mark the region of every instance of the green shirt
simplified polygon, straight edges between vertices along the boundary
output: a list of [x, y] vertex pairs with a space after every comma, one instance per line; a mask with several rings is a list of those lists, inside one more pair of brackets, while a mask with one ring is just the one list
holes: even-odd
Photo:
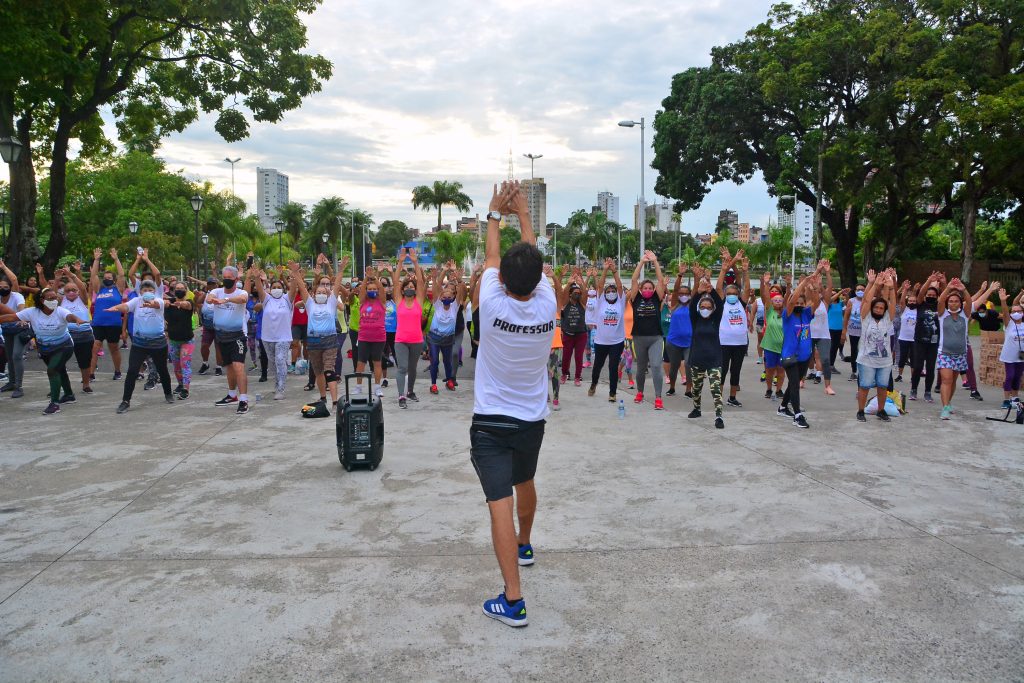
[[672, 316], [672, 311], [666, 299], [666, 303], [662, 307], [660, 322], [662, 333], [663, 336], [667, 337]]
[[350, 299], [349, 324], [350, 330], [358, 332], [360, 319], [360, 304], [359, 297], [353, 293]]
[[773, 307], [769, 305], [766, 310], [766, 328], [764, 336], [761, 342], [762, 349], [776, 353], [781, 355], [784, 336], [781, 316], [777, 313]]

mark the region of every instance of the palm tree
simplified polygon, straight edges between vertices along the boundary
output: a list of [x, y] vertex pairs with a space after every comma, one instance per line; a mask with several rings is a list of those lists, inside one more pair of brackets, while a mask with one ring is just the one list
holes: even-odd
[[[339, 233], [343, 227], [350, 227], [348, 223], [348, 215], [345, 210], [347, 205], [341, 197], [331, 196], [322, 199], [315, 204], [309, 214], [309, 226], [312, 236], [313, 244], [308, 245], [318, 248], [322, 242], [321, 237], [324, 233], [329, 235], [327, 248], [329, 252], [336, 250], [340, 251]], [[341, 244], [345, 241], [342, 235]]]
[[578, 248], [590, 259], [592, 263], [596, 263], [599, 255], [604, 256], [616, 253], [618, 242], [617, 230], [622, 229], [620, 225], [607, 219], [606, 215], [602, 212], [591, 213], [581, 209], [574, 212], [567, 221], [567, 226], [579, 231], [574, 241], [574, 246]]
[[289, 202], [277, 208], [276, 213], [276, 219], [284, 222], [284, 231], [292, 237], [293, 242], [297, 244], [302, 237], [306, 224], [306, 210], [303, 204], [295, 202]]
[[366, 255], [365, 245], [371, 245], [372, 250], [372, 234], [369, 230], [374, 223], [372, 215], [361, 209], [352, 209], [346, 212], [346, 216], [343, 221], [350, 240], [354, 232], [355, 247], [353, 257], [353, 266], [356, 273], [362, 274], [371, 257]]
[[460, 265], [475, 250], [477, 243], [475, 235], [465, 232], [455, 232], [439, 231], [430, 236], [434, 254], [435, 262], [442, 263], [451, 260]]
[[463, 187], [462, 183], [457, 181], [440, 181], [434, 181], [432, 186], [421, 185], [412, 189], [412, 204], [415, 209], [429, 210], [436, 207], [438, 217], [437, 230], [440, 231], [442, 206], [451, 205], [463, 212], [468, 212], [473, 203], [469, 196], [462, 191]]

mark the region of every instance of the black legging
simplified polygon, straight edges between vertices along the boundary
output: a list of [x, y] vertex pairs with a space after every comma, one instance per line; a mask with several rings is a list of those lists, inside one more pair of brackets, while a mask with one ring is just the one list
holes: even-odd
[[[666, 352], [669, 359], [669, 367], [670, 387], [674, 389], [677, 376], [679, 369], [683, 362], [688, 360], [689, 356], [690, 347], [680, 347], [666, 341]], [[692, 385], [692, 369], [689, 363], [687, 362], [685, 379], [688, 387]]]
[[842, 330], [830, 329], [831, 344], [829, 358], [830, 367], [835, 367], [835, 361], [841, 349]]
[[257, 340], [257, 343], [259, 351], [259, 361], [261, 377], [266, 377], [267, 375], [269, 359], [262, 340]]
[[781, 402], [782, 407], [790, 406], [795, 416], [801, 413], [800, 398], [800, 381], [803, 379], [809, 364], [809, 359], [807, 359], [785, 368], [787, 379], [787, 386], [783, 395]]
[[722, 366], [721, 371], [723, 379], [728, 373], [730, 388], [739, 387], [742, 364], [747, 351], [747, 345], [722, 345]]
[[852, 373], [857, 374], [857, 360], [860, 336], [857, 336], [849, 336], [848, 338], [850, 345], [850, 362], [852, 370]]
[[598, 344], [594, 343], [594, 357], [592, 373], [592, 387], [596, 387], [598, 383], [602, 369], [607, 358], [609, 365], [609, 372], [610, 396], [616, 395], [618, 376], [618, 368], [624, 347], [624, 341], [619, 343], [610, 345]]
[[916, 393], [918, 389], [922, 372], [924, 372], [925, 380], [925, 392], [931, 393], [935, 375], [935, 371], [938, 348], [938, 343], [922, 342], [915, 342], [912, 353], [912, 381], [911, 386], [912, 392]]
[[905, 366], [910, 364], [913, 369], [912, 358], [912, 351], [914, 344], [914, 342], [906, 340], [899, 340], [899, 363], [898, 368], [901, 375]]
[[124, 379], [123, 401], [127, 403], [131, 400], [139, 371], [145, 359], [149, 357], [159, 377], [165, 396], [171, 395], [171, 381], [168, 369], [168, 350], [166, 346], [152, 349], [143, 348], [133, 343], [129, 352], [128, 369]]

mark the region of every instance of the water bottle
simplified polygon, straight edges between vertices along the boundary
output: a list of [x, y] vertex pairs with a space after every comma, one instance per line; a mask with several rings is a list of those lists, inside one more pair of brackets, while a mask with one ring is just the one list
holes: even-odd
[[618, 419], [622, 420], [625, 419], [625, 405], [623, 399], [619, 399], [618, 404]]

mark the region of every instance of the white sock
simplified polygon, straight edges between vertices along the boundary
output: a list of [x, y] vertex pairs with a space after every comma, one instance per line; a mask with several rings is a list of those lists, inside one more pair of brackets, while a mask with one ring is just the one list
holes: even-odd
[[229, 389], [228, 392], [228, 396], [232, 398], [234, 398], [238, 396], [238, 394], [237, 390], [233, 389]]
[[239, 400], [243, 402], [247, 402], [248, 398], [247, 394], [240, 394], [239, 396]]

